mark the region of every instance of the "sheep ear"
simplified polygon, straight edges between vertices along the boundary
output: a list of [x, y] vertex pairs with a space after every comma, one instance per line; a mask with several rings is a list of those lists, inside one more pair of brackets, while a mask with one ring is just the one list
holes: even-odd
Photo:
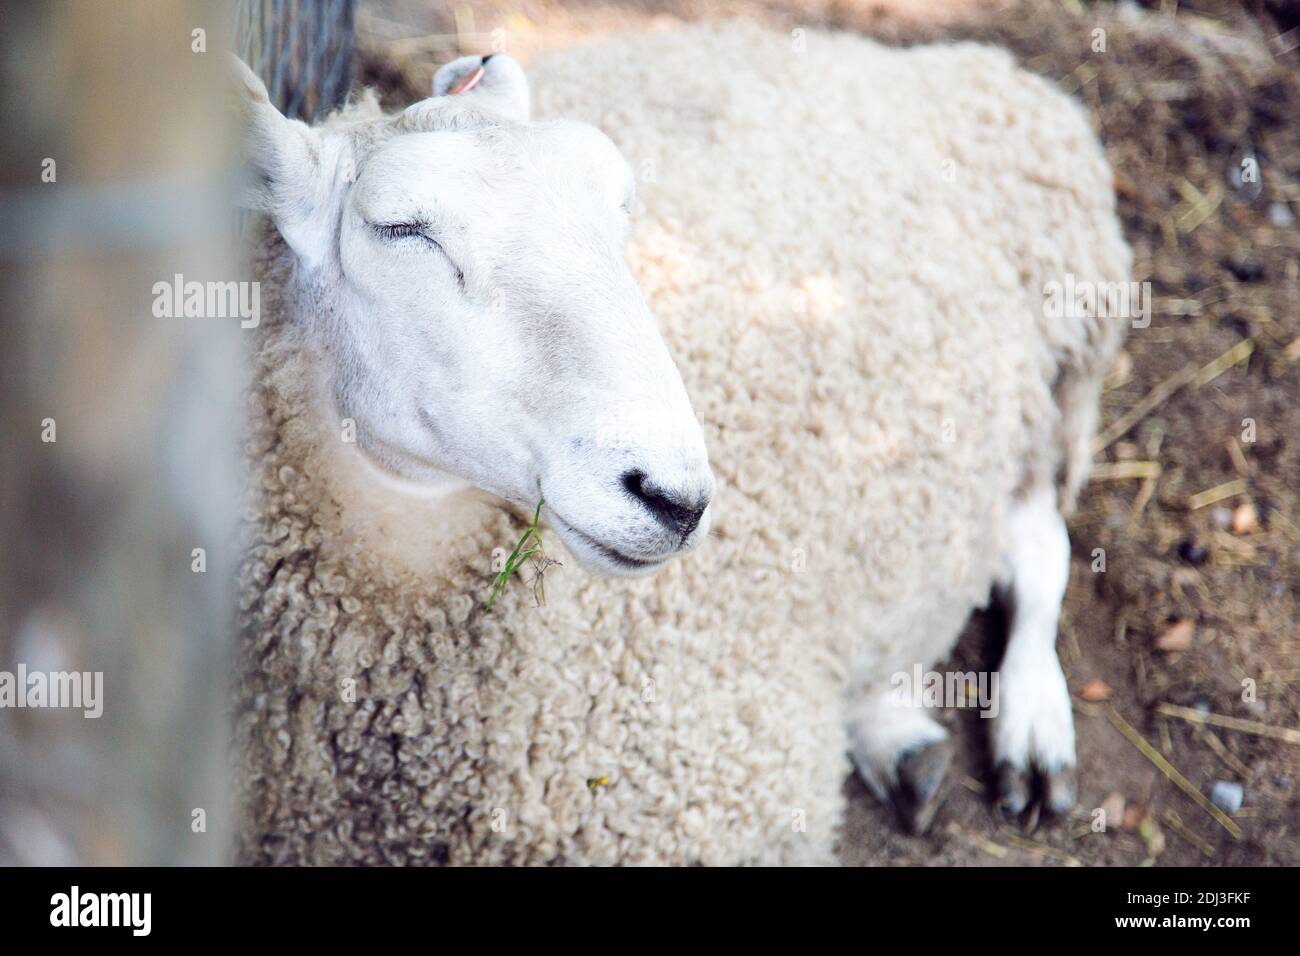
[[479, 108], [496, 113], [515, 122], [524, 123], [528, 121], [530, 113], [528, 81], [520, 64], [507, 54], [494, 54], [484, 57], [470, 56], [457, 59], [441, 67], [434, 76], [433, 96], [460, 96]]
[[300, 258], [310, 263], [318, 262], [322, 256], [324, 237], [317, 236], [322, 201], [321, 144], [320, 134], [300, 121], [287, 119], [271, 103], [264, 83], [244, 62], [232, 56], [236, 98], [247, 165], [240, 200], [242, 206], [268, 214], [290, 247]]

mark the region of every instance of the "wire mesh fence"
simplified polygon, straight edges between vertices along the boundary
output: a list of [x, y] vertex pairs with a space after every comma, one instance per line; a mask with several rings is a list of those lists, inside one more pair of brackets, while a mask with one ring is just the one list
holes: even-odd
[[286, 115], [309, 122], [343, 102], [351, 83], [356, 0], [239, 0], [236, 7], [235, 52], [265, 81], [272, 102]]

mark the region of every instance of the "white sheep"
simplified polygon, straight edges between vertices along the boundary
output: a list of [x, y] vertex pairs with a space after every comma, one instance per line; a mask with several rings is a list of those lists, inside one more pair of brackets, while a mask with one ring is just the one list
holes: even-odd
[[[896, 50], [853, 36], [811, 32], [802, 43], [737, 22], [609, 41], [554, 55], [533, 70], [538, 119], [520, 66], [507, 56], [460, 58], [437, 73], [434, 96], [390, 117], [365, 98], [316, 128], [283, 119], [247, 70], [243, 86], [255, 205], [268, 213], [250, 450], [254, 499], [244, 573], [239, 725], [243, 862], [660, 863], [822, 862], [833, 858], [849, 762], [918, 829], [933, 815], [949, 747], [941, 724], [898, 694], [899, 677], [940, 660], [997, 583], [1015, 604], [991, 733], [1003, 806], [1022, 810], [1038, 775], [1045, 805], [1060, 812], [1074, 803], [1071, 699], [1053, 646], [1070, 553], [1063, 517], [1086, 475], [1100, 381], [1118, 346], [1125, 320], [1043, 308], [1046, 282], [1126, 279], [1131, 261], [1115, 217], [1110, 170], [1079, 108], [997, 50], [967, 44]], [[543, 498], [547, 604], [538, 608], [524, 571], [487, 610], [492, 575]]]

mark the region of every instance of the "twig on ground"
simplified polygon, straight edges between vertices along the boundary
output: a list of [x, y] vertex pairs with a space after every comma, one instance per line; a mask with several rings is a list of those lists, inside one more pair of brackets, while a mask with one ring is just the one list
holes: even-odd
[[1174, 375], [1157, 385], [1129, 411], [1116, 420], [1094, 439], [1092, 447], [1094, 453], [1100, 452], [1129, 431], [1144, 418], [1197, 376], [1199, 369], [1193, 364], [1189, 364]]
[[978, 834], [972, 833], [967, 831], [955, 822], [950, 822], [946, 828], [949, 835], [956, 837], [974, 846], [997, 859], [1005, 859], [1009, 852], [1008, 848]]
[[1251, 776], [1251, 771], [1236, 755], [1232, 753], [1220, 739], [1207, 726], [1203, 726], [1198, 733], [1198, 738], [1205, 742], [1221, 761], [1245, 781]]
[[1156, 461], [1120, 461], [1112, 463], [1101, 463], [1094, 466], [1091, 473], [1091, 479], [1098, 480], [1150, 479], [1157, 478], [1161, 475], [1161, 464]]
[[1193, 832], [1184, 825], [1179, 815], [1172, 811], [1166, 811], [1163, 815], [1164, 820], [1172, 830], [1184, 839], [1198, 848], [1207, 857], [1213, 856], [1215, 851], [1213, 845], [1208, 841]]
[[1108, 709], [1107, 715], [1113, 725], [1172, 782], [1186, 793], [1199, 806], [1208, 813], [1236, 839], [1243, 837], [1243, 830], [1225, 813], [1216, 806], [1193, 785], [1130, 724], [1111, 705]]
[[1210, 362], [1200, 367], [1190, 363], [1156, 386], [1129, 411], [1116, 420], [1095, 438], [1092, 446], [1094, 453], [1100, 452], [1126, 433], [1183, 387], [1191, 384], [1200, 387], [1212, 381], [1224, 372], [1248, 358], [1254, 350], [1253, 339], [1244, 339]]
[[1276, 727], [1256, 721], [1211, 713], [1203, 713], [1197, 710], [1168, 703], [1162, 702], [1157, 704], [1156, 711], [1161, 714], [1181, 719], [1193, 723], [1214, 726], [1278, 740], [1288, 743], [1300, 745], [1300, 730], [1290, 728]]
[[1013, 835], [1006, 837], [1008, 843], [1017, 848], [1031, 852], [1037, 853], [1057, 859], [1069, 866], [1076, 867], [1084, 865], [1079, 859], [1066, 851], [1033, 840]]
[[1255, 346], [1253, 339], [1248, 338], [1239, 342], [1214, 360], [1201, 368], [1196, 377], [1193, 384], [1198, 388], [1209, 383], [1229, 369], [1247, 360], [1253, 353]]
[[1195, 511], [1206, 506], [1240, 494], [1247, 493], [1249, 485], [1245, 479], [1235, 479], [1190, 496], [1188, 503], [1189, 510]]

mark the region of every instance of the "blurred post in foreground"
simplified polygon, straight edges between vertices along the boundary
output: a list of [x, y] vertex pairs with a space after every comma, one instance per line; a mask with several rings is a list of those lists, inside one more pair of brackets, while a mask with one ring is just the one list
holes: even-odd
[[[237, 411], [245, 321], [218, 315], [231, 288], [238, 292], [228, 180], [235, 155], [223, 91], [232, 9], [226, 4], [133, 0], [115, 5], [72, 0], [56, 4], [6, 4], [0, 14], [0, 123], [5, 131], [0, 162], [0, 568], [0, 864], [213, 863], [225, 860], [229, 837], [224, 741], [237, 497]], [[209, 290], [192, 308], [161, 291], [194, 282]]]

